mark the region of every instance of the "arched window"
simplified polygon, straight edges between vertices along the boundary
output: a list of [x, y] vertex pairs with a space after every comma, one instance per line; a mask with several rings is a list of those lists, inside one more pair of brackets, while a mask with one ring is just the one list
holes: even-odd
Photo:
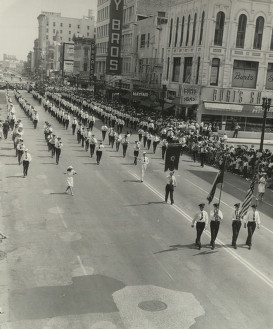
[[219, 12], [218, 13], [216, 19], [215, 35], [214, 38], [214, 45], [221, 46], [222, 46], [223, 36], [224, 28], [225, 18], [225, 14], [221, 11]]
[[264, 26], [264, 18], [261, 16], [259, 16], [256, 21], [255, 33], [254, 37], [254, 41], [253, 48], [256, 49], [261, 49], [262, 43], [263, 32]]
[[179, 17], [177, 17], [176, 26], [175, 38], [175, 42], [174, 46], [176, 47], [177, 45], [178, 35], [179, 21]]
[[172, 36], [173, 21], [173, 19], [171, 19], [170, 26], [169, 42], [169, 48], [171, 46]]
[[202, 14], [201, 25], [200, 30], [199, 45], [203, 44], [202, 43], [203, 36], [204, 22], [205, 14], [204, 10]]
[[245, 14], [241, 14], [239, 18], [237, 34], [236, 44], [236, 48], [244, 48], [245, 34], [246, 32], [247, 18]]
[[197, 15], [195, 12], [194, 19], [193, 27], [192, 40], [192, 45], [194, 45], [195, 38], [196, 28]]
[[180, 44], [180, 48], [181, 47], [183, 43], [184, 33], [184, 24], [185, 22], [184, 15], [182, 19], [181, 30]]
[[210, 81], [210, 85], [218, 86], [218, 81], [220, 65], [220, 59], [216, 58], [214, 58], [212, 59], [211, 74]]
[[190, 25], [190, 20], [191, 18], [189, 14], [188, 19], [187, 28], [186, 43], [186, 47], [188, 44], [189, 39]]

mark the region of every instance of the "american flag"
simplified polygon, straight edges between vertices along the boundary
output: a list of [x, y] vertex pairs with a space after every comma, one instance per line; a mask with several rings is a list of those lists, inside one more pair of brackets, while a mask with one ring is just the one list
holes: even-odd
[[247, 192], [247, 194], [241, 208], [240, 215], [241, 218], [243, 218], [246, 214], [251, 203], [254, 192], [255, 184], [255, 179], [253, 179]]

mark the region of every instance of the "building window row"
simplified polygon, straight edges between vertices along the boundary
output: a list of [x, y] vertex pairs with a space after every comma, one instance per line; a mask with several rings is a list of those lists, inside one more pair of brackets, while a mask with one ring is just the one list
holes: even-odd
[[[171, 47], [173, 41], [173, 46], [175, 47], [179, 47], [191, 45], [192, 46], [195, 44], [197, 27], [197, 13], [195, 13], [193, 17], [192, 29], [191, 42], [190, 39], [191, 19], [191, 15], [187, 15], [189, 16], [185, 18], [185, 16], [179, 17], [177, 17], [175, 21], [172, 19], [170, 21], [169, 42], [169, 47]], [[205, 19], [205, 13], [203, 10], [200, 23], [200, 26], [199, 45], [201, 45], [203, 40], [203, 35]], [[173, 39], [173, 29], [174, 21], [175, 25], [174, 40], [171, 39]], [[179, 32], [180, 22], [181, 22], [180, 34]], [[185, 23], [186, 25], [186, 34], [185, 31]], [[184, 38], [184, 33], [185, 35], [185, 41]]]
[[102, 5], [109, 0], [98, 0], [98, 6]]
[[134, 20], [134, 6], [130, 6], [132, 7], [129, 7], [123, 10], [123, 24], [126, 24]]
[[[150, 33], [146, 33], [148, 34], [141, 34], [140, 37], [140, 43], [139, 48], [149, 48], [150, 44]], [[139, 38], [137, 35], [137, 49], [138, 47], [138, 42]]]
[[99, 10], [98, 9], [97, 16], [97, 21], [99, 22], [104, 20], [109, 19], [109, 6], [107, 6], [103, 8]]
[[108, 48], [108, 42], [101, 42], [103, 43], [98, 43], [96, 46], [96, 54], [98, 55], [107, 54]]
[[97, 27], [97, 38], [100, 38], [105, 37], [109, 35], [109, 24], [108, 24], [101, 26]]

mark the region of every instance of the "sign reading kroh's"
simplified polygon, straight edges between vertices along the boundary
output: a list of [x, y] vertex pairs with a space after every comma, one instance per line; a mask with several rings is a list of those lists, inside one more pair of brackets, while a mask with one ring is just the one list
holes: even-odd
[[110, 17], [109, 32], [109, 36], [108, 53], [106, 61], [106, 74], [111, 75], [120, 75], [122, 67], [121, 48], [122, 27], [123, 17], [123, 12], [124, 0], [111, 0], [110, 7]]

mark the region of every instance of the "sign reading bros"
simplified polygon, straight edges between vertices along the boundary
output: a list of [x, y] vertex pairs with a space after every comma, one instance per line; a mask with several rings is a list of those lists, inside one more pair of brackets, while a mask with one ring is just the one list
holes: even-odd
[[120, 75], [122, 66], [121, 60], [121, 42], [122, 32], [123, 12], [124, 0], [111, 0], [110, 7], [110, 15], [109, 36], [108, 53], [106, 63], [106, 74], [111, 75]]

